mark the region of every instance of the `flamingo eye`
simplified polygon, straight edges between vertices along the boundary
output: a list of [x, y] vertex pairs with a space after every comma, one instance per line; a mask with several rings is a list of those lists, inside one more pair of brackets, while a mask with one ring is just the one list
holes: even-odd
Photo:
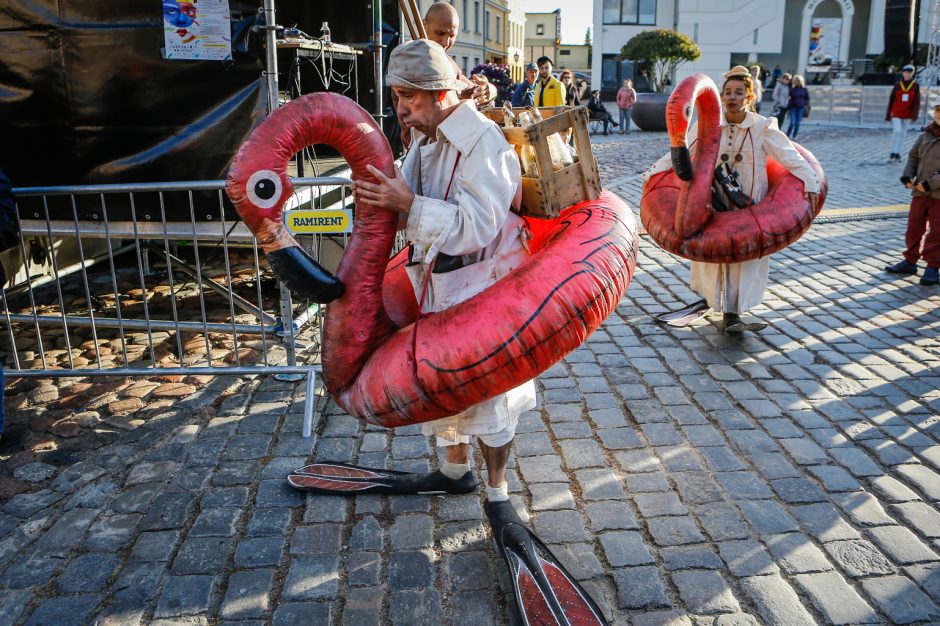
[[246, 188], [248, 199], [259, 208], [266, 209], [270, 208], [276, 205], [282, 194], [282, 183], [279, 175], [271, 170], [260, 170], [251, 175], [247, 182]]
[[692, 114], [692, 106], [693, 105], [689, 104], [685, 107], [684, 115], [685, 114], [686, 119], [690, 119]]

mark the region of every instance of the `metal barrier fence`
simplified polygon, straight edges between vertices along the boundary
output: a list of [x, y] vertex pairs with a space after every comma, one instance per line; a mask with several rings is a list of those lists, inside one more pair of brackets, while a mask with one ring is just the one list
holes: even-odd
[[[888, 129], [891, 125], [884, 120], [892, 87], [887, 86], [837, 85], [811, 85], [807, 87], [810, 94], [812, 111], [804, 123], [843, 125], [883, 126]], [[932, 120], [932, 107], [940, 102], [940, 87], [921, 87], [922, 96], [920, 121], [926, 123]]]
[[[14, 189], [20, 227], [19, 246], [4, 253], [6, 267], [17, 269], [0, 291], [0, 326], [5, 327], [9, 340], [0, 345], [0, 360], [8, 377], [39, 377], [255, 375], [306, 378], [303, 436], [310, 435], [316, 404], [316, 364], [297, 364], [298, 339], [307, 340], [308, 361], [318, 361], [319, 306], [305, 304], [297, 316], [289, 293], [266, 267], [255, 237], [225, 209], [223, 180], [191, 182], [32, 188]], [[349, 179], [336, 177], [294, 178], [295, 194], [286, 207], [285, 216], [298, 207], [326, 208], [327, 201], [345, 207]], [[316, 235], [297, 238], [317, 260], [328, 240], [340, 251], [345, 243], [345, 234], [336, 239]]]

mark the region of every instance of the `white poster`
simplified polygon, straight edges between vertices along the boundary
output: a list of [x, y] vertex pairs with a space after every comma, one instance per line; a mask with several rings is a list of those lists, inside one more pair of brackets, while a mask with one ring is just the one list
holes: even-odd
[[826, 71], [839, 56], [842, 18], [813, 18], [809, 42], [807, 66], [807, 71]]
[[232, 60], [231, 45], [230, 13], [228, 0], [163, 0], [163, 18], [165, 37], [165, 59], [207, 60]]

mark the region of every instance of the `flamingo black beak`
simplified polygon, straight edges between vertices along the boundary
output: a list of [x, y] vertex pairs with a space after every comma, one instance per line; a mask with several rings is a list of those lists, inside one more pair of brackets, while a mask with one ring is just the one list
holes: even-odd
[[293, 245], [265, 253], [272, 269], [284, 285], [292, 292], [320, 304], [325, 304], [335, 300], [342, 296], [345, 290], [344, 284], [315, 261], [299, 245]]
[[693, 176], [693, 169], [689, 149], [683, 145], [679, 147], [671, 147], [670, 151], [673, 168], [678, 178], [683, 181], [690, 181]]

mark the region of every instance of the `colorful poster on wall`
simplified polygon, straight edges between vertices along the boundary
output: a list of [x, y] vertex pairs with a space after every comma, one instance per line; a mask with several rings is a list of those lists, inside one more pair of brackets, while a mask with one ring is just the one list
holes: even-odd
[[837, 62], [839, 58], [842, 18], [813, 18], [812, 23], [809, 44], [807, 64], [807, 71], [827, 71], [835, 59]]
[[230, 13], [228, 0], [162, 0], [165, 38], [165, 58], [170, 59], [197, 60], [216, 60], [223, 61], [232, 59], [231, 46]]

